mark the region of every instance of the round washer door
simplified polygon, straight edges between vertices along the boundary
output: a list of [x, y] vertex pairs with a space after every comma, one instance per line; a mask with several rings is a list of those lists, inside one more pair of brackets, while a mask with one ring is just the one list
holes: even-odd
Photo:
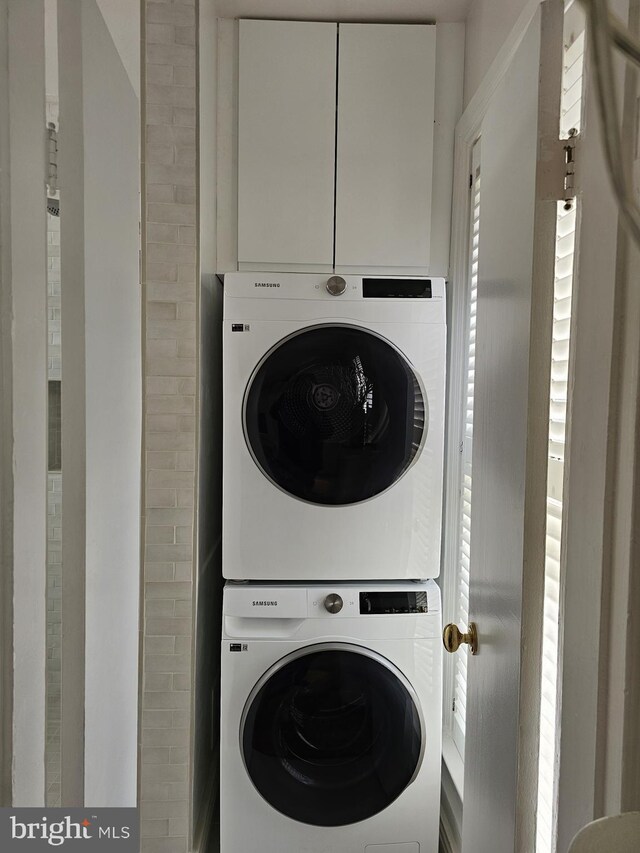
[[388, 489], [404, 474], [419, 453], [427, 433], [427, 402], [416, 373], [405, 357], [387, 341], [372, 332], [350, 325], [320, 325], [301, 331], [279, 342], [263, 359], [250, 380], [244, 400], [244, 430], [248, 446], [256, 462], [266, 476], [283, 491], [304, 501], [324, 505], [343, 505], [361, 502]]
[[413, 780], [419, 768], [423, 752], [424, 737], [422, 720], [413, 688], [396, 667], [377, 653], [358, 646], [335, 643], [310, 646], [279, 661], [258, 683], [247, 701], [241, 724], [240, 745], [246, 769], [256, 789], [273, 808], [296, 821], [319, 826], [342, 826], [367, 819], [389, 806]]

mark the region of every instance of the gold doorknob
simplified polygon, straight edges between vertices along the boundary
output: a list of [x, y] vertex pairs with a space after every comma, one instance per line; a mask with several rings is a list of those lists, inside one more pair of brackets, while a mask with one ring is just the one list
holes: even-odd
[[455, 653], [462, 644], [468, 644], [472, 655], [477, 654], [478, 648], [478, 641], [477, 628], [475, 622], [470, 622], [467, 633], [462, 633], [455, 623], [448, 623], [443, 630], [443, 641], [445, 649], [450, 653]]

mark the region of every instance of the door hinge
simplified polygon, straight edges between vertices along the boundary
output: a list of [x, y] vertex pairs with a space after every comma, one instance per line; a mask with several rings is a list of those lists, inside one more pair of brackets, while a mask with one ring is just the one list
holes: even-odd
[[580, 135], [576, 129], [570, 129], [568, 139], [555, 139], [542, 144], [540, 152], [539, 167], [539, 182], [541, 200], [548, 201], [552, 200], [564, 202], [565, 209], [569, 211], [573, 206], [574, 200], [579, 191], [579, 161]]
[[577, 129], [573, 128], [569, 132], [569, 137], [563, 141], [564, 163], [564, 171], [563, 186], [564, 194], [563, 198], [565, 210], [571, 210], [577, 192], [576, 183], [576, 149], [578, 137], [578, 133]]
[[51, 194], [56, 194], [58, 187], [57, 183], [58, 177], [58, 138], [55, 123], [51, 122], [47, 126], [47, 183]]
[[452, 701], [452, 711], [455, 715], [456, 707], [456, 701], [455, 696]]

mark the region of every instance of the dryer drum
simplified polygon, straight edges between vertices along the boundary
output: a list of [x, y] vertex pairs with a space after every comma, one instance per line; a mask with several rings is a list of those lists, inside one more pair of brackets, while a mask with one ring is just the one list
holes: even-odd
[[286, 386], [279, 405], [279, 415], [283, 424], [293, 434], [304, 440], [305, 436], [315, 434], [331, 444], [352, 440], [365, 443], [370, 440], [371, 426], [370, 422], [373, 408], [373, 386], [366, 378], [359, 359], [355, 364], [346, 366], [336, 363], [322, 363], [309, 365], [293, 376]]
[[390, 805], [412, 781], [419, 767], [423, 748], [423, 734], [420, 716], [412, 690], [390, 664], [344, 647], [314, 650], [289, 661], [274, 672], [249, 699], [242, 722], [241, 745], [246, 769], [256, 789], [273, 808], [297, 821], [320, 826], [341, 826], [367, 819]]
[[244, 428], [246, 440], [254, 459], [265, 475], [284, 491], [297, 498], [316, 504], [341, 505], [364, 501], [386, 490], [406, 472], [419, 453], [427, 434], [427, 402], [417, 375], [407, 359], [390, 343], [374, 333], [350, 325], [321, 325], [304, 330], [279, 342], [261, 362], [249, 383], [244, 402]]

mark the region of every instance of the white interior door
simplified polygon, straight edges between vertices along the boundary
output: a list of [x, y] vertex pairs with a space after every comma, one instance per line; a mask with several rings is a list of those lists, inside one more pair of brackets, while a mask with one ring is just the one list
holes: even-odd
[[[561, 16], [559, 27], [555, 0], [550, 0], [537, 10], [490, 99], [481, 126], [481, 181], [473, 450], [472, 466], [473, 476], [469, 618], [478, 625], [479, 653], [468, 658], [463, 834], [463, 853], [515, 853], [520, 743], [524, 705], [520, 699], [522, 683], [523, 592], [531, 566], [526, 556], [532, 478], [544, 478], [546, 462], [532, 467], [531, 444], [533, 432], [543, 421], [530, 421], [532, 394], [537, 381], [530, 359], [538, 359], [538, 337], [550, 336], [550, 328], [537, 327], [537, 299], [547, 299], [553, 280], [540, 275], [539, 255], [553, 252], [556, 202], [541, 203], [542, 172], [549, 169], [544, 157], [539, 157], [539, 140], [557, 120], [548, 97], [548, 77], [560, 67], [548, 58], [561, 52]], [[544, 527], [539, 530], [540, 548], [544, 549]], [[546, 434], [539, 445], [545, 455]]]

